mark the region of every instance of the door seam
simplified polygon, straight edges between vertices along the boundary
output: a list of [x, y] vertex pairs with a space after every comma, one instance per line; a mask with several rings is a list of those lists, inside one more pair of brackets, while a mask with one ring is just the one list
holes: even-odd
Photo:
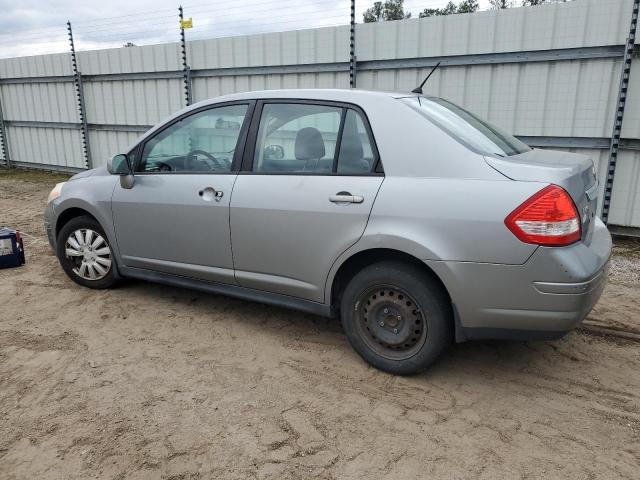
[[328, 301], [330, 307], [331, 298], [327, 299], [327, 286], [329, 280], [329, 276], [334, 266], [340, 257], [351, 248], [358, 243], [363, 236], [368, 226], [373, 209], [378, 195], [387, 176], [384, 176], [377, 190], [372, 202], [371, 207], [366, 219], [365, 225], [359, 237], [350, 245], [337, 255], [327, 272], [323, 294], [323, 303], [327, 304]]

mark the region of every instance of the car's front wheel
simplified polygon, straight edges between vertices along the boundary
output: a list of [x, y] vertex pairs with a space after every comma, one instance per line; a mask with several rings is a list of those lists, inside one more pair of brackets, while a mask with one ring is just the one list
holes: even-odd
[[345, 288], [341, 302], [341, 315], [343, 327], [351, 344], [358, 354], [376, 368], [390, 373], [404, 375], [420, 372], [433, 363], [452, 341], [452, 317], [450, 301], [439, 282], [422, 270], [410, 264], [389, 261], [370, 265], [356, 274]]
[[96, 220], [88, 216], [81, 216], [72, 219], [62, 227], [57, 238], [57, 256], [63, 269], [73, 281], [83, 286], [96, 289], [108, 288], [115, 284], [118, 278], [113, 258], [112, 250], [104, 230]]

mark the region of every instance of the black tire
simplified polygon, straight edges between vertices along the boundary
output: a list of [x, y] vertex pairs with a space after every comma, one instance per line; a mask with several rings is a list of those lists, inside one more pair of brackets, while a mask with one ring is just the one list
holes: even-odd
[[[56, 249], [56, 253], [59, 261], [63, 269], [70, 279], [80, 285], [94, 289], [106, 289], [112, 287], [119, 279], [115, 262], [112, 254], [112, 250], [107, 237], [104, 231], [98, 222], [93, 218], [89, 216], [80, 216], [72, 219], [62, 226], [57, 238]], [[75, 231], [86, 231], [90, 230], [96, 234], [93, 238], [97, 238], [97, 234], [101, 237], [103, 241], [95, 251], [104, 251], [104, 244], [108, 247], [110, 253], [100, 255], [100, 268], [106, 269], [106, 274], [103, 275], [92, 267], [96, 279], [85, 278], [78, 273], [84, 260], [84, 256], [71, 256], [67, 255], [67, 242], [70, 236], [74, 235], [73, 240], [77, 240], [74, 234]], [[98, 257], [93, 250], [87, 254]], [[110, 264], [107, 268], [105, 259], [109, 259]], [[86, 271], [87, 267], [82, 271]]]
[[438, 281], [426, 272], [408, 263], [385, 261], [368, 266], [354, 276], [344, 290], [341, 301], [341, 318], [343, 327], [351, 345], [362, 358], [376, 368], [392, 374], [407, 375], [421, 372], [434, 363], [447, 347], [452, 343], [453, 335], [452, 309], [448, 296]]

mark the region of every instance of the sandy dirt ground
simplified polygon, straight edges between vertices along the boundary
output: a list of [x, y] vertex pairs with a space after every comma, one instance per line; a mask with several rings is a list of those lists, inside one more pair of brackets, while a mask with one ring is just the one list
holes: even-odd
[[40, 175], [26, 180], [0, 173], [0, 220], [27, 233], [27, 266], [0, 272], [0, 478], [5, 479], [254, 479], [414, 479], [519, 478], [640, 479], [640, 243], [620, 242], [616, 246], [610, 282], [588, 325], [556, 342], [478, 342], [453, 346], [439, 364], [422, 375], [402, 379], [370, 369], [349, 347], [338, 322], [269, 306], [156, 285], [130, 281], [111, 291], [85, 290], [67, 279], [47, 245], [41, 224], [45, 199], [55, 179]]

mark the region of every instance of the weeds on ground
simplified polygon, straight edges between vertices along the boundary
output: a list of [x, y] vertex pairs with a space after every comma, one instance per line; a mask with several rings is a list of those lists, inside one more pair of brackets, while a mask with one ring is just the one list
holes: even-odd
[[71, 174], [56, 172], [50, 172], [30, 169], [14, 168], [0, 167], [0, 180], [19, 180], [31, 182], [52, 184], [68, 180], [73, 175]]

